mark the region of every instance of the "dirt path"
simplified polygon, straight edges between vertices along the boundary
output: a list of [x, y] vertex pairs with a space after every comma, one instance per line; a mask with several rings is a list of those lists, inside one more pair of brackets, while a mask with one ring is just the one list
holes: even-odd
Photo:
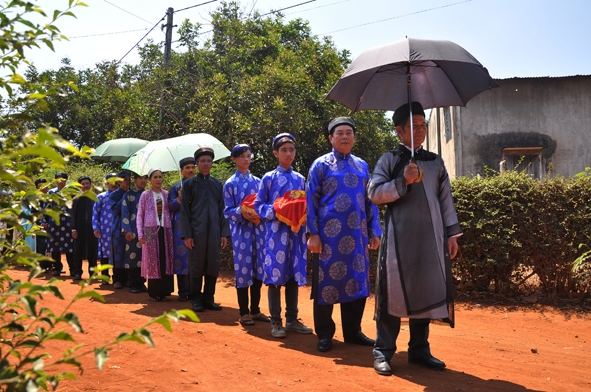
[[[173, 325], [173, 334], [158, 325], [151, 327], [157, 349], [133, 343], [125, 343], [112, 350], [103, 371], [97, 371], [93, 358], [83, 359], [84, 375], [78, 375], [78, 381], [67, 381], [60, 384], [59, 391], [122, 391], [265, 390], [352, 390], [445, 391], [591, 391], [591, 315], [565, 314], [550, 308], [532, 307], [515, 310], [461, 304], [456, 307], [456, 329], [437, 325], [432, 325], [430, 337], [433, 354], [447, 363], [446, 371], [435, 371], [406, 363], [406, 343], [408, 339], [408, 325], [404, 326], [398, 341], [401, 351], [393, 359], [394, 377], [379, 376], [373, 370], [371, 348], [342, 343], [339, 308], [335, 307], [334, 319], [337, 323], [337, 332], [332, 351], [320, 354], [316, 349], [317, 336], [289, 334], [283, 341], [270, 337], [270, 324], [259, 322], [253, 327], [242, 328], [238, 323], [236, 293], [231, 276], [226, 274], [217, 281], [216, 301], [225, 308], [220, 312], [206, 311], [199, 314], [201, 323], [183, 322]], [[102, 289], [95, 283], [94, 288], [106, 297], [106, 304], [84, 299], [73, 306], [84, 328], [84, 333], [74, 335], [78, 342], [92, 347], [112, 339], [123, 331], [129, 331], [169, 309], [190, 307], [190, 303], [178, 303], [174, 294], [168, 302], [149, 303], [147, 294], [132, 294], [127, 290]], [[300, 316], [305, 324], [313, 326], [309, 286], [300, 289]], [[376, 334], [372, 316], [374, 301], [370, 297], [363, 320], [363, 331], [369, 336]], [[79, 287], [68, 278], [59, 286], [66, 298], [71, 298]], [[64, 301], [47, 297], [46, 302], [56, 311], [64, 308]], [[67, 345], [47, 347], [57, 356]], [[25, 279], [25, 271], [15, 271], [14, 276]], [[262, 307], [266, 313], [266, 291], [264, 287]]]

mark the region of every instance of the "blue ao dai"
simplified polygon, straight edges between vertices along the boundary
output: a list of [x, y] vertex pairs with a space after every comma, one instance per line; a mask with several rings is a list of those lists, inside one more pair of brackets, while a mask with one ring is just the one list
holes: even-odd
[[348, 302], [369, 296], [369, 265], [368, 238], [381, 237], [381, 226], [377, 207], [369, 200], [366, 190], [370, 177], [368, 166], [365, 161], [350, 154], [344, 155], [336, 150], [315, 160], [309, 171], [307, 187], [307, 224], [309, 233], [320, 236], [322, 244], [322, 252], [319, 256], [318, 281], [318, 303], [323, 305]]
[[121, 226], [123, 231], [132, 233], [134, 238], [130, 241], [125, 240], [125, 268], [141, 268], [142, 250], [142, 246], [138, 240], [137, 226], [136, 226], [138, 206], [141, 195], [144, 191], [135, 189], [129, 189], [123, 196], [121, 208]]
[[181, 220], [180, 213], [181, 215], [181, 204], [178, 200], [178, 195], [182, 185], [181, 180], [172, 186], [169, 192], [168, 199], [169, 210], [171, 214], [173, 234], [174, 258], [174, 274], [187, 275], [189, 274], [189, 266], [188, 262], [189, 250], [186, 246], [180, 232]]
[[263, 264], [263, 252], [265, 240], [265, 224], [263, 219], [259, 225], [243, 218], [240, 206], [245, 197], [258, 192], [261, 180], [247, 171], [246, 175], [237, 170], [225, 183], [223, 189], [225, 205], [224, 215], [229, 222], [231, 231], [234, 260], [235, 284], [237, 288], [251, 287], [254, 278], [262, 281], [264, 277]]
[[300, 287], [306, 284], [307, 249], [306, 242], [306, 232], [304, 224], [297, 233], [292, 232], [291, 227], [277, 219], [273, 206], [274, 201], [279, 197], [283, 197], [285, 192], [295, 190], [305, 190], [305, 178], [292, 168], [286, 169], [278, 165], [276, 169], [264, 175], [255, 202], [255, 209], [260, 216], [265, 219], [266, 232], [265, 236], [264, 263], [264, 284], [282, 286], [293, 277]]
[[111, 191], [108, 190], [97, 195], [98, 202], [94, 202], [92, 220], [93, 231], [100, 230], [100, 236], [98, 240], [98, 259], [109, 259], [111, 256], [111, 226], [113, 218], [112, 203], [110, 199]]

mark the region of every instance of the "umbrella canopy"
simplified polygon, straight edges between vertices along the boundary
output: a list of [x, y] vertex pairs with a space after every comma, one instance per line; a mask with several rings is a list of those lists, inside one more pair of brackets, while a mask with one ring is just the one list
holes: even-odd
[[326, 98], [342, 103], [355, 112], [361, 110], [393, 110], [410, 101], [418, 101], [426, 108], [449, 106], [465, 106], [470, 99], [482, 92], [498, 85], [490, 76], [486, 68], [469, 53], [458, 45], [450, 41], [414, 39], [408, 38], [399, 41], [370, 49], [360, 54], [352, 63], [330, 91]]
[[95, 153], [90, 155], [92, 159], [101, 162], [125, 162], [131, 155], [145, 146], [150, 142], [142, 139], [132, 138], [122, 138], [120, 139], [115, 139], [107, 141], [96, 148]]
[[179, 170], [179, 161], [184, 158], [193, 156], [195, 151], [199, 148], [208, 146], [213, 148], [215, 157], [214, 161], [230, 156], [230, 152], [217, 138], [205, 133], [196, 133], [173, 138], [155, 141], [149, 143], [144, 147], [132, 155], [124, 164], [121, 168], [146, 176], [150, 168], [160, 168], [163, 172]]

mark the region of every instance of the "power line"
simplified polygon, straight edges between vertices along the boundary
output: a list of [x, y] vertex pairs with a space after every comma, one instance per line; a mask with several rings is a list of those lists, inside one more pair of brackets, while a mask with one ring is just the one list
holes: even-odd
[[135, 17], [150, 24], [152, 23], [148, 21], [147, 20], [140, 17], [118, 6], [106, 0], [103, 0], [107, 3]]
[[322, 34], [320, 35], [326, 35], [351, 29], [387, 21], [404, 17], [422, 13], [434, 10], [440, 9], [457, 5], [464, 3], [470, 2], [473, 0], [466, 0], [459, 2], [450, 4], [432, 8], [414, 12], [389, 18], [384, 19], [353, 26], [336, 30]]
[[295, 11], [291, 13], [285, 14], [288, 15], [292, 15], [292, 14], [305, 12], [317, 9], [342, 3], [352, 1], [350, 0], [341, 0], [343, 1], [338, 1], [333, 3], [322, 5], [317, 6], [315, 7], [302, 10]]
[[167, 15], [168, 14], [165, 14], [149, 31], [122, 57], [118, 62], [120, 63], [135, 47], [137, 47], [142, 40], [153, 31], [156, 26], [158, 26], [158, 24], [164, 20]]
[[215, 2], [219, 1], [217, 0], [212, 0], [210, 1], [209, 1], [199, 4], [187, 7], [179, 10], [175, 10], [174, 13], [180, 12], [183, 11], [200, 6]]
[[90, 35], [76, 36], [72, 37], [68, 37], [68, 39], [80, 38], [93, 37], [98, 36], [111, 35], [128, 33], [148, 30], [148, 28], [143, 28], [141, 29], [131, 30], [115, 32], [105, 33], [94, 34]]
[[[290, 9], [296, 7], [313, 2], [317, 1], [315, 0], [311, 0], [307, 1], [290, 6], [281, 9], [275, 10], [273, 10], [265, 14], [260, 15], [261, 17], [280, 12], [284, 10]], [[213, 29], [197, 34], [197, 36], [198, 36], [209, 33], [213, 31]], [[177, 42], [179, 41], [177, 40], [172, 43]]]
[[296, 7], [310, 3], [317, 1], [315, 0], [310, 0], [294, 5], [290, 6], [280, 9], [276, 10], [272, 10], [269, 12], [265, 14], [259, 15], [261, 16], [265, 16], [283, 11], [284, 10], [290, 9]]

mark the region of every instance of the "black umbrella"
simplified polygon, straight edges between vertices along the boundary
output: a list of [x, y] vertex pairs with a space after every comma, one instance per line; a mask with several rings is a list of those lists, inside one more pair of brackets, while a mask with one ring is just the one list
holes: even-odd
[[[342, 76], [332, 88], [326, 98], [342, 103], [355, 112], [361, 110], [394, 110], [407, 102], [418, 101], [426, 108], [449, 106], [465, 106], [470, 99], [484, 91], [499, 86], [490, 76], [486, 68], [464, 49], [451, 41], [414, 39], [408, 38], [399, 41], [370, 49], [360, 54], [350, 65]], [[414, 140], [411, 120], [411, 136]]]

